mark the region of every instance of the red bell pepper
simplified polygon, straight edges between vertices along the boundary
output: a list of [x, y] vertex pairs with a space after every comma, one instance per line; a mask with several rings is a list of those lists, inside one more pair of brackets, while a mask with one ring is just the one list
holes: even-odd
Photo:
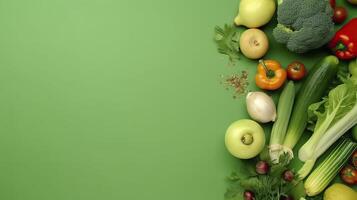
[[338, 31], [336, 33], [332, 40], [329, 43], [329, 47], [334, 53], [337, 57], [343, 60], [349, 60], [357, 57], [357, 18], [353, 18]]

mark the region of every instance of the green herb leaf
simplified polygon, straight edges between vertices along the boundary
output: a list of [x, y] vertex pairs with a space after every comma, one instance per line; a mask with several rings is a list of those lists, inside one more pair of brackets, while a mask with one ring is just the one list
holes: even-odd
[[285, 152], [284, 153], [280, 155], [279, 159], [279, 163], [275, 164], [271, 164], [271, 169], [269, 174], [277, 178], [281, 178], [282, 173], [286, 170], [288, 169], [288, 165], [289, 165], [291, 159], [289, 153]]
[[222, 28], [218, 26], [215, 27], [215, 37], [214, 39], [217, 46], [217, 49], [219, 53], [223, 54], [228, 56], [230, 62], [234, 64], [239, 58], [240, 51], [239, 44], [240, 32], [237, 27], [233, 26], [235, 25], [229, 25], [227, 24]]
[[241, 188], [237, 185], [233, 185], [229, 188], [228, 188], [224, 196], [225, 199], [228, 200], [240, 200], [243, 195], [243, 192]]

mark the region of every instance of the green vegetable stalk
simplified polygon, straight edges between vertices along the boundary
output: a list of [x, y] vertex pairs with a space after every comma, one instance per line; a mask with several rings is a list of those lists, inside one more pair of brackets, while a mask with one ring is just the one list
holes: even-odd
[[343, 166], [351, 155], [357, 148], [357, 144], [348, 139], [342, 138], [323, 161], [311, 174], [306, 180], [304, 184], [305, 190], [308, 196], [314, 196], [322, 192], [328, 185], [338, 173]]
[[315, 64], [304, 82], [297, 95], [294, 105], [293, 110], [287, 131], [283, 144], [286, 151], [292, 153], [292, 150], [300, 138], [304, 131], [306, 127], [307, 123], [308, 113], [307, 115], [308, 107], [313, 103], [318, 102], [326, 91], [331, 81], [336, 76], [339, 60], [334, 56], [327, 56]]
[[[310, 138], [299, 150], [299, 159], [303, 161], [313, 159], [316, 152], [319, 143], [322, 139], [327, 130], [344, 117], [351, 111], [356, 104], [357, 96], [357, 87], [353, 84], [344, 83], [338, 86], [329, 92], [329, 96], [320, 102], [313, 104], [309, 107], [309, 112], [316, 116], [317, 120], [313, 135]], [[331, 139], [330, 137], [325, 139]]]
[[289, 81], [280, 95], [277, 110], [277, 118], [273, 126], [271, 133], [269, 148], [269, 153], [272, 161], [275, 162], [279, 162], [279, 157], [282, 153], [283, 149], [282, 143], [283, 144], [290, 117], [294, 102], [295, 94], [295, 87], [293, 82]]
[[357, 82], [352, 81], [356, 78], [356, 73], [357, 65], [351, 66], [350, 64], [350, 69], [351, 77], [344, 83], [331, 90], [327, 98], [320, 102], [309, 106], [310, 118], [315, 118], [317, 119], [313, 135], [310, 138], [301, 148], [299, 151], [299, 158], [305, 162], [304, 166], [299, 170], [298, 175], [302, 178], [309, 174], [314, 165], [315, 161], [335, 142], [350, 129], [357, 124]]

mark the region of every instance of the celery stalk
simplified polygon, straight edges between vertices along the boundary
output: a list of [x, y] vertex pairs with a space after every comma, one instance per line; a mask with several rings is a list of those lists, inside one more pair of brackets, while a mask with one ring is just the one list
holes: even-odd
[[[318, 158], [323, 152], [349, 129], [356, 124], [356, 120], [352, 120], [357, 117], [357, 86], [351, 83], [345, 83], [338, 86], [329, 92], [328, 98], [325, 99], [320, 102], [313, 104], [309, 107], [309, 111], [315, 115], [317, 119], [315, 128], [314, 132], [307, 142], [300, 148], [299, 153], [299, 159], [303, 161], [314, 159]], [[330, 134], [326, 135], [328, 131]]]
[[327, 131], [318, 143], [315, 153], [315, 157], [319, 157], [320, 156], [335, 142], [344, 134], [350, 129], [357, 124], [357, 104], [356, 104], [353, 109], [349, 112], [333, 126]]
[[342, 138], [332, 150], [326, 158], [318, 166], [310, 175], [306, 180], [304, 184], [305, 189], [307, 196], [314, 196], [322, 192], [334, 178], [338, 173], [343, 166], [348, 160], [350, 156], [357, 148], [357, 143], [353, 142], [350, 139]]
[[279, 158], [283, 149], [282, 142], [283, 144], [290, 117], [294, 102], [295, 94], [295, 90], [294, 83], [290, 80], [284, 88], [279, 98], [279, 100], [277, 108], [277, 119], [274, 124], [272, 128], [270, 139], [269, 150], [269, 152], [271, 159], [274, 163], [278, 163], [279, 162]]

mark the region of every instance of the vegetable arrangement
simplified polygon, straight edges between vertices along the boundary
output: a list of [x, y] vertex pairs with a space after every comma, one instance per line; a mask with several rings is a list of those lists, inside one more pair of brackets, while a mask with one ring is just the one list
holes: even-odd
[[[228, 127], [225, 136], [225, 144], [228, 151], [235, 157], [241, 160], [247, 172], [243, 176], [233, 172], [229, 179], [231, 186], [225, 194], [225, 199], [264, 200], [310, 200], [314, 199], [335, 200], [348, 200], [357, 199], [357, 193], [347, 185], [357, 185], [357, 31], [357, 18], [353, 18], [337, 30], [335, 23], [344, 23], [347, 16], [346, 9], [336, 4], [336, 0], [265, 0], [240, 0], [238, 14], [231, 24], [215, 28], [215, 40], [219, 53], [227, 55], [231, 64], [235, 64], [240, 59], [251, 59], [257, 66], [254, 82], [261, 91], [249, 91], [240, 95], [245, 95], [247, 112], [251, 119], [241, 119], [234, 122]], [[269, 43], [272, 39], [279, 43], [285, 44], [287, 50], [300, 55], [315, 49], [335, 54], [316, 58], [315, 65], [308, 69], [300, 60], [293, 60], [286, 66], [272, 58], [265, 58], [269, 49]], [[275, 27], [269, 35], [258, 29], [270, 21], [276, 12], [277, 19]], [[280, 94], [277, 102], [269, 95], [271, 91]], [[272, 126], [271, 131], [264, 130], [261, 124]], [[292, 162], [302, 162], [301, 168], [295, 168]], [[334, 183], [336, 177], [340, 177], [345, 184]], [[312, 131], [310, 135], [305, 132]], [[344, 67], [348, 63], [348, 69]]]

